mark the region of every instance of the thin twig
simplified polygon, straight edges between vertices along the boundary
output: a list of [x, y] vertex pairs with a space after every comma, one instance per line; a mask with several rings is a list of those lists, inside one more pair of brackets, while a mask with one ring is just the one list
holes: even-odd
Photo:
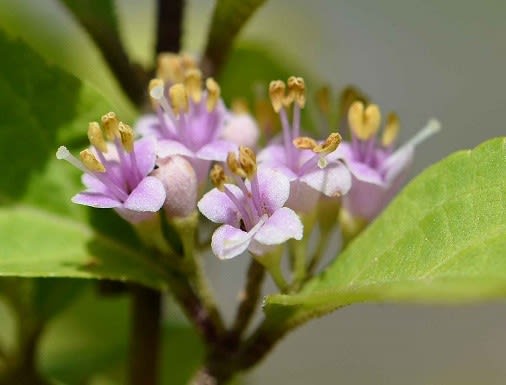
[[163, 52], [179, 52], [181, 48], [182, 25], [184, 10], [184, 0], [157, 0], [157, 19], [156, 42], [156, 46], [155, 48], [156, 54]]
[[131, 290], [132, 294], [132, 318], [130, 364], [130, 385], [157, 385], [159, 380], [159, 363], [161, 328], [161, 292], [138, 285], [133, 285]]

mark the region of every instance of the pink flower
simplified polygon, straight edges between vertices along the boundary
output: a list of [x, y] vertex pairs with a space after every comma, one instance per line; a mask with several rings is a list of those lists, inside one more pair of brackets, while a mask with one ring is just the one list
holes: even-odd
[[381, 119], [380, 111], [377, 105], [372, 104], [366, 107], [360, 102], [354, 102], [350, 108], [348, 117], [351, 134], [351, 143], [342, 143], [337, 152], [344, 160], [350, 171], [353, 178], [351, 190], [343, 199], [343, 207], [353, 216], [370, 221], [376, 217], [390, 201], [399, 190], [406, 179], [413, 159], [415, 147], [428, 137], [440, 130], [440, 124], [435, 120], [430, 120], [424, 129], [402, 146], [394, 151], [394, 144], [399, 128], [398, 118], [393, 114], [389, 115], [380, 140], [378, 142], [377, 134], [379, 130]]
[[[238, 162], [234, 156], [230, 156], [228, 164], [238, 185], [226, 183], [225, 172], [221, 166], [215, 165], [210, 175], [217, 187], [205, 194], [198, 203], [198, 207], [202, 214], [212, 221], [218, 223], [224, 223], [214, 233], [212, 237], [212, 249], [215, 255], [222, 259], [229, 259], [239, 255], [248, 249], [253, 255], [261, 256], [275, 246], [283, 243], [292, 238], [300, 240], [303, 234], [303, 226], [297, 214], [292, 210], [284, 206], [288, 198], [290, 190], [289, 180], [281, 173], [271, 169], [261, 168], [256, 171], [256, 164], [250, 153], [241, 148]], [[238, 175], [246, 176], [247, 180], [243, 181]]]
[[[290, 194], [287, 206], [299, 211], [307, 212], [313, 209], [321, 194], [331, 197], [344, 195], [350, 189], [351, 183], [350, 173], [338, 157], [329, 155], [334, 152], [341, 140], [339, 134], [331, 134], [324, 143], [319, 143], [309, 138], [300, 136], [300, 113], [305, 104], [304, 83], [302, 78], [290, 77], [288, 81], [288, 96], [285, 95], [285, 84], [281, 81], [271, 82], [269, 89], [274, 109], [280, 116], [283, 132], [281, 143], [272, 143], [259, 153], [258, 158], [259, 164], [276, 169], [285, 175], [291, 183]], [[293, 119], [290, 125], [285, 106], [293, 103]]]
[[154, 79], [150, 86], [150, 95], [158, 104], [156, 116], [146, 116], [137, 123], [136, 128], [142, 135], [154, 135], [158, 141], [158, 150], [157, 155], [161, 158], [177, 155], [182, 156], [189, 160], [195, 170], [199, 182], [205, 181], [211, 161], [224, 161], [228, 152], [237, 150], [237, 145], [222, 139], [221, 133], [228, 113], [220, 97], [220, 89], [217, 83], [209, 77], [206, 81], [206, 90], [201, 90], [201, 72], [196, 69], [190, 69], [186, 74], [184, 83], [175, 83], [167, 89], [162, 80]]
[[133, 132], [129, 126], [118, 121], [114, 113], [109, 113], [102, 118], [104, 126], [105, 136], [113, 143], [108, 143], [104, 140], [102, 131], [98, 123], [94, 122], [89, 125], [88, 134], [92, 147], [79, 153], [81, 160], [74, 157], [65, 146], [61, 146], [56, 153], [57, 158], [65, 160], [84, 172], [82, 180], [87, 190], [74, 196], [71, 202], [98, 208], [112, 208], [125, 219], [133, 223], [147, 219], [161, 208], [164, 202], [166, 195], [163, 185], [157, 178], [149, 175], [154, 170], [156, 155], [156, 142], [154, 138], [145, 138], [134, 141]]

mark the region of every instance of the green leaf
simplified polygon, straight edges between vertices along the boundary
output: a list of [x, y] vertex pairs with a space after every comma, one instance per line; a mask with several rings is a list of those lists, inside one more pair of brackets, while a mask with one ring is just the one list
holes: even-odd
[[[42, 367], [45, 374], [69, 385], [80, 384], [91, 380], [90, 384], [117, 384], [126, 383], [124, 376], [128, 359], [129, 319], [129, 300], [124, 297], [120, 298], [100, 297], [94, 292], [91, 284], [80, 299], [64, 313], [49, 325], [48, 332], [44, 335], [40, 353]], [[174, 320], [164, 322], [161, 363], [163, 384], [185, 385], [193, 372], [201, 362], [203, 351], [197, 336], [189, 327]]]
[[292, 295], [276, 295], [268, 297], [265, 310], [273, 319], [277, 318], [293, 326], [308, 319], [331, 311], [339, 307], [358, 302], [395, 302], [448, 303], [485, 300], [506, 297], [506, 138], [497, 138], [484, 143], [473, 150], [458, 152], [429, 168], [407, 186], [378, 219], [355, 240], [349, 246], [325, 272], [310, 281], [300, 294]]
[[[158, 288], [163, 286], [163, 273], [146, 255], [131, 228], [110, 210], [101, 213], [70, 203], [70, 198], [82, 189], [79, 179], [79, 172], [64, 162], [55, 160], [55, 152], [60, 144], [69, 144], [71, 148], [83, 145], [88, 122], [111, 110], [111, 105], [91, 87], [59, 69], [48, 65], [26, 45], [18, 41], [10, 40], [0, 31], [0, 49], [5, 58], [0, 62], [0, 103], [3, 107], [0, 125], [0, 162], [4, 165], [0, 186], [0, 270], [0, 276], [108, 278], [119, 280], [131, 280]], [[97, 234], [96, 228], [103, 229], [107, 225], [108, 229]]]
[[219, 74], [229, 54], [234, 40], [242, 28], [257, 9], [264, 4], [266, 0], [218, 0], [215, 6], [211, 22], [204, 55], [206, 59], [205, 65], [209, 66], [209, 72], [213, 74]]

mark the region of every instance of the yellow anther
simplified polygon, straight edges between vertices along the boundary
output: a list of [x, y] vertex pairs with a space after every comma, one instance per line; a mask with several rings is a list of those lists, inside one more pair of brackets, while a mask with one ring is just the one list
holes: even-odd
[[163, 80], [159, 78], [155, 78], [150, 80], [148, 88], [150, 97], [155, 100], [157, 101], [163, 98], [164, 94], [165, 84]]
[[297, 149], [312, 150], [317, 146], [317, 144], [315, 140], [309, 137], [298, 137], [292, 140], [294, 145]]
[[381, 120], [381, 114], [378, 106], [374, 104], [370, 104], [365, 109], [363, 102], [357, 101], [352, 104], [348, 112], [348, 121], [352, 131], [359, 140], [367, 140], [377, 133]]
[[383, 129], [382, 139], [381, 142], [383, 147], [390, 147], [396, 139], [400, 128], [400, 124], [398, 116], [394, 113], [390, 113], [387, 117], [386, 123]]
[[80, 156], [81, 160], [85, 167], [91, 171], [100, 173], [104, 173], [106, 170], [104, 166], [95, 156], [89, 149], [86, 149], [80, 152]]
[[122, 144], [125, 150], [129, 153], [133, 151], [134, 145], [133, 147], [134, 141], [134, 133], [131, 127], [128, 125], [122, 122], [120, 122], [118, 127]]
[[180, 56], [176, 54], [170, 53], [162, 53], [158, 55], [157, 62], [157, 70], [156, 74], [158, 78], [160, 78], [165, 82], [174, 83], [183, 82], [184, 71], [183, 62]]
[[256, 159], [256, 155], [252, 149], [248, 147], [244, 146], [240, 146], [239, 151], [239, 162], [242, 169], [245, 173], [248, 179], [251, 179], [255, 175], [257, 168]]
[[198, 64], [194, 57], [187, 53], [182, 53], [181, 55], [180, 53], [180, 58], [182, 65], [185, 70], [194, 69], [198, 68]]
[[169, 88], [169, 97], [174, 113], [178, 115], [188, 110], [188, 96], [185, 87], [182, 83], [177, 83]]
[[241, 177], [242, 178], [246, 178], [247, 176], [246, 172], [242, 168], [238, 159], [235, 153], [233, 152], [229, 152], [226, 161], [227, 165], [231, 172]]
[[293, 99], [300, 108], [304, 108], [306, 100], [305, 93], [305, 83], [303, 77], [298, 77], [292, 76], [287, 80], [288, 92], [289, 96], [290, 94], [290, 99]]
[[207, 110], [210, 112], [214, 110], [219, 100], [221, 91], [219, 86], [217, 82], [212, 78], [207, 78], [206, 81], [207, 96], [206, 105]]
[[196, 69], [190, 69], [185, 72], [184, 84], [188, 93], [190, 98], [196, 103], [200, 102], [202, 93], [202, 74], [200, 70]]
[[369, 103], [368, 102], [368, 97], [365, 95], [358, 89], [352, 86], [348, 86], [342, 91], [340, 96], [339, 111], [339, 116], [342, 117], [346, 116], [351, 106], [354, 102], [359, 101], [365, 104]]
[[327, 117], [330, 113], [330, 89], [328, 86], [324, 86], [317, 90], [315, 96], [317, 104], [317, 105], [320, 111]]
[[248, 104], [246, 100], [241, 98], [237, 98], [232, 101], [231, 106], [231, 110], [236, 114], [245, 114], [249, 113], [249, 111]]
[[337, 149], [342, 140], [342, 138], [340, 134], [336, 132], [337, 133], [332, 133], [326, 138], [325, 142], [314, 147], [313, 150], [316, 153], [328, 154], [331, 153]]
[[224, 185], [226, 181], [226, 176], [223, 167], [217, 164], [215, 164], [212, 168], [209, 175], [212, 183], [218, 190], [223, 191], [224, 189]]
[[269, 94], [273, 108], [276, 113], [280, 111], [284, 104], [285, 98], [285, 91], [286, 87], [284, 82], [280, 80], [270, 81], [269, 88]]
[[108, 140], [113, 140], [118, 137], [119, 137], [119, 133], [118, 129], [119, 121], [115, 113], [114, 112], [110, 112], [102, 116], [101, 120], [105, 135]]
[[108, 149], [107, 144], [104, 139], [102, 131], [98, 122], [90, 122], [88, 126], [88, 132], [87, 132], [90, 143], [99, 151], [103, 153], [106, 153]]

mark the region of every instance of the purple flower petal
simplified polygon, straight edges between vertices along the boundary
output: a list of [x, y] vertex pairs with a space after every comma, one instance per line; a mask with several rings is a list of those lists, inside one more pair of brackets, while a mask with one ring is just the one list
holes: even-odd
[[351, 187], [351, 177], [350, 173], [343, 163], [336, 161], [328, 164], [325, 168], [321, 169], [319, 167], [315, 167], [312, 171], [302, 176], [300, 180], [316, 190], [329, 197], [345, 195]]
[[123, 204], [118, 200], [102, 193], [93, 191], [85, 191], [77, 194], [72, 198], [72, 202], [78, 204], [84, 205], [97, 208], [114, 208], [119, 207]]
[[266, 162], [269, 166], [275, 167], [280, 166], [286, 166], [286, 157], [285, 153], [284, 146], [277, 144], [271, 144], [258, 153], [257, 158], [259, 164]]
[[165, 200], [166, 194], [162, 182], [153, 176], [149, 176], [144, 178], [130, 194], [128, 198], [124, 203], [124, 208], [131, 210], [145, 212], [156, 212], [161, 208]]
[[405, 145], [400, 148], [393, 154], [385, 160], [385, 161], [381, 166], [381, 171], [383, 171], [385, 175], [385, 180], [389, 183], [398, 178], [402, 174], [407, 174], [412, 163], [414, 155], [414, 147], [410, 145]]
[[223, 225], [215, 231], [212, 237], [211, 246], [214, 253], [219, 259], [230, 259], [239, 255], [246, 251], [252, 239], [252, 234], [243, 231], [235, 227], [228, 225]]
[[261, 244], [266, 245], [278, 245], [292, 238], [299, 240], [303, 237], [303, 226], [297, 214], [293, 210], [283, 207], [274, 212], [266, 221], [254, 236], [254, 239]]
[[290, 195], [285, 205], [285, 206], [290, 208], [298, 212], [308, 213], [313, 210], [321, 197], [321, 193], [300, 180], [295, 180], [290, 183]]
[[95, 177], [94, 177], [89, 174], [84, 174], [81, 176], [81, 180], [84, 185], [89, 191], [98, 192], [102, 193], [106, 195], [109, 195], [107, 187]]
[[228, 115], [221, 135], [224, 139], [237, 145], [243, 145], [251, 148], [255, 148], [259, 137], [259, 130], [255, 121], [251, 115], [243, 113], [237, 114], [232, 113]]
[[343, 197], [343, 206], [351, 215], [365, 219], [369, 221], [375, 218], [380, 213], [387, 201], [386, 195], [387, 191], [387, 186], [363, 181], [353, 176], [351, 191]]
[[139, 133], [140, 135], [144, 136], [153, 135], [158, 138], [159, 134], [160, 126], [160, 121], [157, 115], [153, 114], [146, 114], [141, 117], [135, 124], [135, 131]]
[[[238, 225], [238, 209], [226, 195], [226, 194], [215, 188], [214, 189], [206, 193], [197, 204], [198, 208], [203, 215], [213, 222], [218, 223], [225, 223], [231, 225]], [[243, 195], [238, 186], [227, 184], [227, 188], [237, 197], [240, 202], [243, 198]]]
[[134, 151], [139, 171], [143, 177], [147, 175], [153, 171], [155, 165], [157, 148], [157, 143], [156, 139], [152, 136], [148, 136], [137, 140], [134, 144]]
[[290, 193], [290, 182], [286, 176], [279, 171], [264, 167], [259, 167], [257, 173], [257, 177], [259, 185], [260, 201], [267, 213], [272, 213], [284, 205], [288, 198]]
[[178, 141], [167, 139], [162, 139], [158, 141], [158, 156], [163, 158], [174, 155], [180, 155], [187, 156], [191, 158], [194, 158], [194, 153], [183, 144]]
[[237, 151], [238, 147], [236, 144], [222, 140], [216, 140], [205, 145], [199, 150], [196, 152], [195, 156], [200, 159], [218, 161], [225, 161], [229, 152], [233, 152]]

